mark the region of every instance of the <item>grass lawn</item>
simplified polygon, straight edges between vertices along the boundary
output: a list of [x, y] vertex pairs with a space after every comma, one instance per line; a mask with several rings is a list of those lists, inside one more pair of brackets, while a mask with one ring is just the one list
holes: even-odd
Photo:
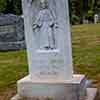
[[100, 100], [100, 24], [90, 24], [88, 25], [81, 25], [73, 26], [72, 29], [72, 41], [73, 51], [73, 55], [74, 69], [75, 73], [79, 73], [84, 74], [88, 77], [87, 78], [92, 80], [93, 82], [93, 87], [97, 87], [99, 91], [99, 95], [97, 96], [96, 100]]
[[[93, 80], [93, 86], [96, 87], [100, 88], [100, 24], [91, 24], [87, 25], [80, 25], [72, 26], [72, 36], [73, 52], [74, 72], [77, 73], [85, 74], [89, 79]], [[16, 92], [16, 81], [28, 74], [27, 61], [26, 53], [25, 50], [21, 50], [21, 51], [2, 52], [0, 52], [0, 100], [10, 100], [11, 96], [13, 96]], [[97, 99], [100, 100], [100, 98]]]
[[73, 56], [74, 60], [73, 58], [75, 71], [75, 72], [80, 73], [82, 73], [86, 75], [87, 77], [88, 78], [93, 80], [93, 85], [97, 87], [97, 86], [100, 87], [100, 24], [89, 24], [91, 25], [87, 25], [73, 26], [72, 29], [72, 38], [73, 52]]
[[23, 49], [23, 51], [21, 50], [22, 51], [18, 51], [4, 52], [0, 52], [0, 100], [10, 100], [10, 99], [12, 96], [13, 95], [16, 93], [16, 81], [28, 74], [27, 64], [26, 53]]

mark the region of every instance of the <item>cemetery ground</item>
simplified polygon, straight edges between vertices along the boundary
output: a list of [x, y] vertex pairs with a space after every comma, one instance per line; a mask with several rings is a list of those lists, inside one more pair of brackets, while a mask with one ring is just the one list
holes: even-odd
[[[96, 88], [100, 89], [100, 24], [88, 24], [86, 25], [80, 25], [72, 26], [72, 35], [73, 55], [74, 61], [73, 59], [74, 65], [74, 72], [77, 73], [81, 74], [85, 74], [87, 78], [93, 81], [93, 87], [98, 87]], [[2, 52], [1, 50], [0, 55], [0, 100], [10, 100], [10, 98], [16, 94], [16, 81], [20, 79], [28, 74], [28, 70], [27, 66], [28, 66], [27, 62], [26, 51], [24, 50], [19, 50], [21, 51], [16, 51]], [[96, 100], [100, 100], [99, 94]]]

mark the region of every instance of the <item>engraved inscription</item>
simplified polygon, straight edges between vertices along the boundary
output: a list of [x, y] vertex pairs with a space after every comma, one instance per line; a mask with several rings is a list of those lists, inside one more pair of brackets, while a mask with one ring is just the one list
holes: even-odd
[[4, 26], [0, 26], [0, 33], [4, 34], [8, 33], [12, 33], [16, 32], [16, 28], [15, 25], [6, 25]]
[[35, 64], [37, 62], [41, 63], [38, 65], [38, 69], [40, 69], [37, 74], [39, 76], [47, 76], [45, 77], [52, 76], [57, 76], [61, 73], [60, 72], [64, 71], [63, 67], [64, 65], [63, 66], [64, 62], [63, 59], [51, 59], [50, 61], [46, 61], [42, 60], [35, 61]]

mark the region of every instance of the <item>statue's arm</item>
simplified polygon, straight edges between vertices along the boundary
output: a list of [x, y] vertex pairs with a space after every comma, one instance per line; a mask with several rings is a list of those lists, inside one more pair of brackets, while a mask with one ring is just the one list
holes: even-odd
[[53, 13], [51, 9], [50, 12], [50, 16], [52, 20], [51, 21], [50, 26], [54, 26], [54, 27], [58, 28], [58, 25], [56, 16], [54, 12]]
[[37, 17], [36, 15], [36, 19], [34, 23], [33, 24], [33, 29], [40, 28], [42, 25], [42, 23], [40, 19], [41, 18], [41, 14], [39, 13]]
[[54, 19], [54, 25], [57, 29], [58, 27], [58, 23], [57, 18], [55, 14], [56, 13], [53, 13]]

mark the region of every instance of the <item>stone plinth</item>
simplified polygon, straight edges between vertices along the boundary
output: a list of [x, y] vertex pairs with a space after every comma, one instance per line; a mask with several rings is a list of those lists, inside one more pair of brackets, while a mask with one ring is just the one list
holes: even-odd
[[[18, 89], [18, 95], [23, 98], [28, 98], [25, 100], [32, 100], [30, 99], [35, 100], [36, 98], [40, 98], [38, 99], [43, 100], [41, 99], [46, 100], [48, 98], [52, 98], [49, 100], [85, 100], [86, 96], [85, 80], [86, 80], [84, 75], [73, 75], [73, 76], [72, 80], [65, 81], [63, 80], [59, 81], [55, 80], [56, 81], [52, 80], [54, 81], [36, 81], [31, 79], [30, 76], [28, 76], [18, 81], [17, 85]], [[17, 100], [19, 99], [12, 98], [12, 100]]]

